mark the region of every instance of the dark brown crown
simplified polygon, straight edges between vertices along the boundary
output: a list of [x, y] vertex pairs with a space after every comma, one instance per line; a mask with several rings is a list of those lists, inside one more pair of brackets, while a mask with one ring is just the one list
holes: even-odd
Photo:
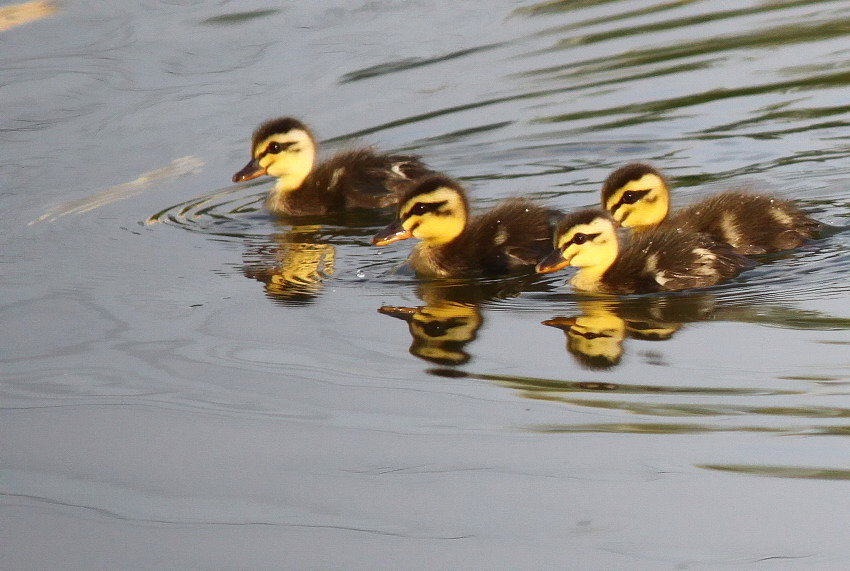
[[602, 205], [606, 204], [609, 197], [617, 190], [621, 188], [629, 182], [638, 180], [647, 174], [653, 174], [664, 180], [663, 175], [656, 169], [650, 165], [645, 163], [630, 163], [610, 173], [603, 184], [601, 192]]
[[556, 236], [560, 236], [568, 230], [576, 225], [587, 224], [598, 218], [602, 218], [611, 219], [610, 215], [604, 210], [600, 209], [588, 209], [571, 213], [562, 217], [558, 224], [556, 231]]
[[466, 206], [466, 197], [464, 189], [460, 183], [448, 176], [441, 174], [435, 174], [420, 178], [402, 197], [398, 204], [402, 207], [410, 200], [417, 196], [429, 193], [441, 187], [447, 187], [456, 190], [463, 200]]
[[296, 119], [289, 117], [283, 117], [267, 121], [260, 125], [254, 132], [252, 138], [252, 148], [272, 135], [277, 134], [284, 134], [294, 129], [299, 129], [307, 132], [311, 139], [314, 138], [312, 133], [306, 125]]

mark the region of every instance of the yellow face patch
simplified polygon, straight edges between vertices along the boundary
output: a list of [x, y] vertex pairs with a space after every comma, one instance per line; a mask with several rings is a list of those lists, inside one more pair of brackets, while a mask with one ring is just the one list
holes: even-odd
[[618, 258], [619, 248], [614, 223], [608, 217], [596, 217], [588, 223], [577, 224], [567, 229], [558, 236], [556, 240], [557, 246], [565, 260], [571, 265], [580, 269], [571, 280], [572, 285], [578, 289], [593, 291], [597, 290], [602, 276]]
[[[557, 240], [557, 246], [565, 259], [570, 261], [570, 265], [578, 267], [590, 267], [606, 263], [605, 268], [612, 263], [617, 253], [617, 243], [615, 230], [612, 222], [606, 218], [596, 218], [589, 223], [575, 225], [559, 236]], [[610, 256], [613, 251], [613, 258]]]
[[603, 206], [622, 226], [638, 228], [656, 226], [666, 218], [669, 210], [669, 192], [663, 180], [657, 175], [650, 173], [643, 175], [640, 179], [630, 181], [613, 192]]
[[456, 238], [465, 228], [467, 220], [466, 205], [457, 190], [443, 186], [429, 192], [417, 195], [406, 202], [400, 210], [400, 218], [404, 229], [409, 231], [414, 237], [432, 244], [441, 244], [449, 242]]
[[310, 136], [306, 131], [299, 129], [293, 129], [286, 133], [273, 134], [256, 145], [253, 151], [253, 155], [258, 164], [265, 169], [266, 173], [279, 179], [276, 188], [280, 191], [286, 191], [298, 188], [311, 171], [315, 160], [316, 150], [315, 144]]

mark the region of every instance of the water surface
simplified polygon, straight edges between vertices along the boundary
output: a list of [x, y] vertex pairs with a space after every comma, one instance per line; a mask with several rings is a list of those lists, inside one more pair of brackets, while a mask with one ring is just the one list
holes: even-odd
[[[850, 411], [848, 199], [850, 4], [838, 1], [623, 1], [459, 3], [429, 0], [303, 3], [62, 3], [44, 18], [0, 32], [2, 243], [0, 375], [0, 554], [8, 568], [256, 568], [500, 568], [843, 567], [847, 558]], [[231, 186], [229, 177], [245, 163], [250, 133], [259, 122], [279, 114], [304, 118], [330, 150], [361, 143], [417, 154], [467, 184], [474, 208], [487, 208], [503, 197], [525, 194], [565, 210], [592, 205], [608, 171], [629, 161], [649, 160], [669, 173], [677, 206], [729, 187], [756, 188], [793, 200], [836, 229], [800, 250], [779, 254], [723, 286], [679, 294], [602, 299], [574, 294], [564, 283], [568, 274], [478, 282], [422, 281], [397, 270], [411, 245], [372, 248], [368, 240], [387, 216], [355, 215], [316, 220], [275, 220], [261, 209], [269, 179]]]

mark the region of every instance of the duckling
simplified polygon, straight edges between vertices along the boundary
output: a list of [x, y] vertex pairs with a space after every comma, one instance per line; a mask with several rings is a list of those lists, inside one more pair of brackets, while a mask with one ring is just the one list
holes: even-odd
[[727, 244], [716, 242], [707, 235], [663, 228], [644, 231], [625, 238], [622, 246], [618, 237], [616, 221], [604, 210], [592, 209], [576, 212], [563, 218], [559, 224], [554, 237], [555, 250], [535, 267], [538, 273], [552, 272], [570, 265], [580, 268], [570, 283], [577, 289], [595, 293], [626, 294], [673, 291], [714, 285], [737, 274], [750, 264], [748, 259], [738, 254]]
[[647, 164], [632, 163], [612, 172], [604, 182], [601, 192], [602, 205], [622, 226], [642, 230], [662, 225], [667, 228], [677, 228], [690, 232], [704, 232], [716, 240], [730, 244], [741, 255], [755, 255], [796, 248], [815, 236], [821, 228], [821, 224], [807, 215], [790, 202], [766, 195], [734, 191], [722, 192], [678, 211], [668, 218], [669, 204], [669, 190], [665, 178], [658, 170]]
[[381, 246], [409, 238], [417, 238], [422, 241], [415, 246], [409, 258], [410, 264], [419, 275], [441, 277], [458, 277], [503, 274], [523, 268], [531, 268], [551, 250], [552, 212], [524, 198], [513, 198], [505, 200], [481, 215], [470, 218], [468, 202], [464, 190], [459, 183], [443, 175], [433, 175], [420, 180], [404, 195], [399, 204], [398, 220], [374, 236], [371, 243]]
[[252, 137], [252, 158], [247, 165], [232, 177], [233, 182], [247, 181], [265, 174], [277, 177], [277, 182], [269, 194], [266, 204], [271, 213], [285, 215], [319, 215], [356, 208], [378, 209], [395, 205], [414, 179], [432, 172], [414, 155], [386, 155], [369, 148], [360, 148], [337, 154], [318, 165], [314, 165], [317, 149], [316, 139], [308, 127], [296, 119], [285, 117], [266, 121], [256, 129]]

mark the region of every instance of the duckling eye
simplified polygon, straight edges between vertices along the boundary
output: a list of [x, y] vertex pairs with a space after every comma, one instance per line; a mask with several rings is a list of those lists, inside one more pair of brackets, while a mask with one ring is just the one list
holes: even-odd
[[595, 239], [600, 233], [589, 234], [581, 233], [576, 233], [563, 247], [564, 249], [573, 244], [581, 245], [585, 243], [589, 240]]
[[626, 191], [623, 195], [621, 199], [621, 203], [626, 204], [633, 204], [637, 202], [650, 191], [648, 190], [640, 190], [638, 191]]
[[423, 203], [418, 203], [409, 211], [409, 215], [415, 215], [420, 216], [426, 213], [429, 209], [427, 205]]
[[266, 149], [265, 154], [277, 154], [289, 148], [296, 143], [293, 142], [288, 142], [284, 143], [276, 142], [271, 142]]
[[437, 338], [446, 336], [453, 329], [464, 324], [462, 319], [456, 318], [450, 318], [444, 321], [437, 321], [420, 324], [425, 335], [431, 338]]
[[408, 211], [402, 216], [403, 220], [413, 216], [421, 216], [429, 212], [433, 212], [439, 215], [443, 214], [438, 210], [442, 207], [447, 204], [447, 201], [442, 201], [433, 203], [423, 202], [418, 202]]

